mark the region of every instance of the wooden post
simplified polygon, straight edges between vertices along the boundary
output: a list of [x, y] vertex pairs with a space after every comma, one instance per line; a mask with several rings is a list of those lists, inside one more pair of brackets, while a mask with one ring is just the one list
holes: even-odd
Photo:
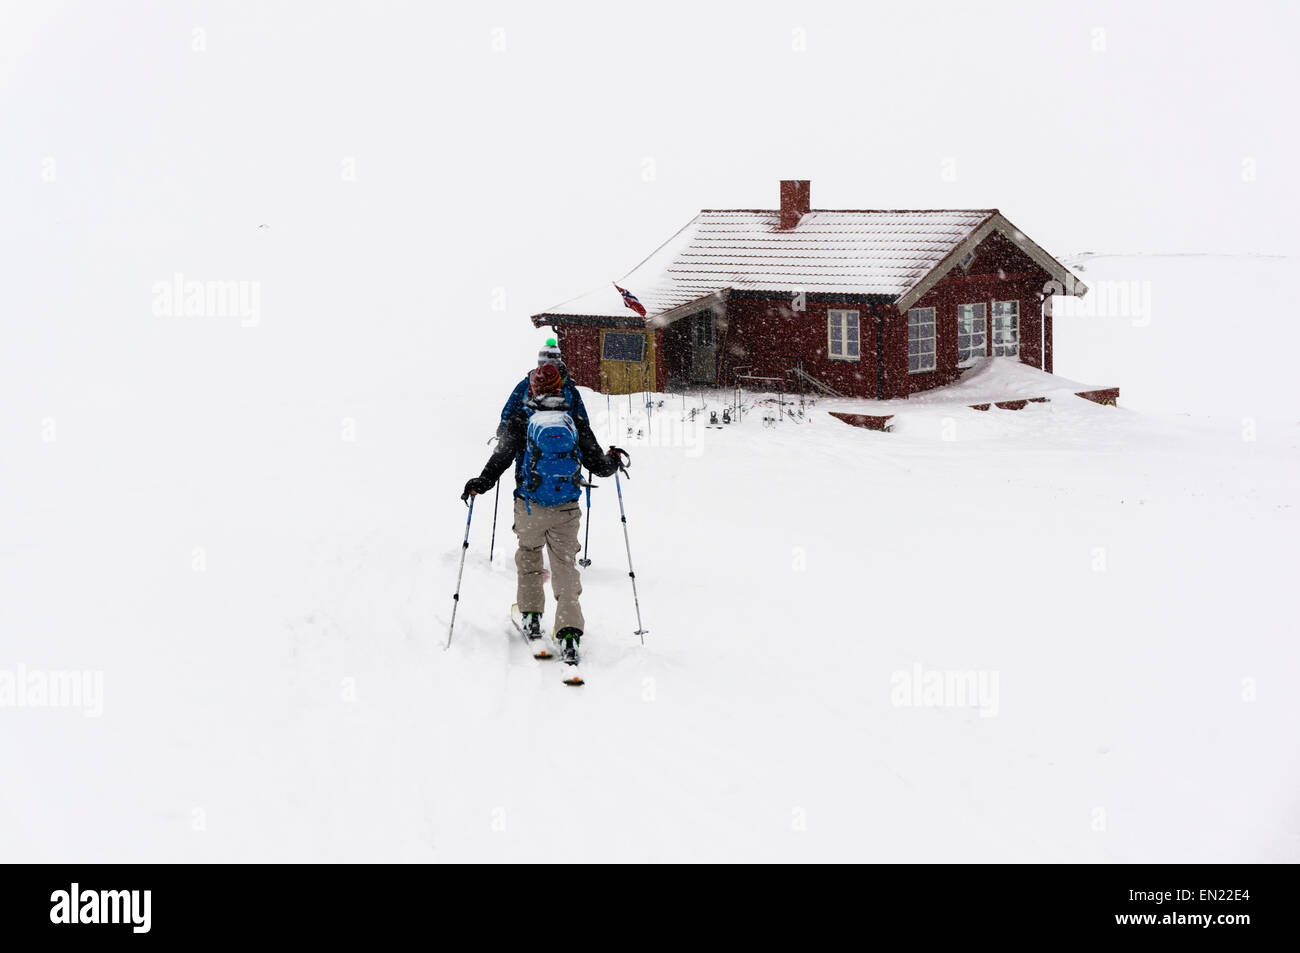
[[1048, 373], [1053, 373], [1053, 305], [1054, 295], [1045, 295], [1043, 306], [1042, 327], [1042, 369]]

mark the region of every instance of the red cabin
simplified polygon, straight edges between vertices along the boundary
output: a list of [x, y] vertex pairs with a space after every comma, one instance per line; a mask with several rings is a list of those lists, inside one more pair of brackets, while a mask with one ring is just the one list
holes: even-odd
[[704, 210], [617, 284], [635, 296], [647, 311], [643, 318], [628, 307], [613, 283], [531, 317], [535, 326], [554, 326], [568, 370], [577, 383], [605, 392], [759, 383], [817, 387], [850, 397], [895, 398], [953, 382], [965, 366], [984, 356], [1016, 357], [1024, 363], [1052, 372], [1052, 294], [1084, 295], [1085, 285], [996, 210], [812, 210], [809, 181], [782, 181], [779, 210]]

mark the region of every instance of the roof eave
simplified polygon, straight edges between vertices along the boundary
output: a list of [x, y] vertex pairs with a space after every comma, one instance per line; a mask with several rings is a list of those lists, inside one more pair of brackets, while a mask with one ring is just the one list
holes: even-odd
[[1088, 289], [1065, 266], [1028, 238], [1026, 234], [1007, 220], [998, 210], [994, 209], [978, 226], [943, 259], [906, 292], [897, 298], [895, 305], [900, 312], [904, 312], [924, 296], [934, 285], [951, 271], [968, 251], [973, 250], [993, 231], [998, 231], [1045, 271], [1060, 285], [1062, 293], [1082, 297]]
[[646, 320], [640, 317], [603, 315], [586, 315], [546, 312], [529, 316], [535, 327], [565, 325], [610, 327], [643, 329], [646, 325]]
[[645, 323], [647, 328], [654, 330], [661, 329], [681, 318], [696, 312], [701, 308], [720, 303], [724, 301], [729, 289], [724, 288], [713, 291], [673, 308], [648, 316]]

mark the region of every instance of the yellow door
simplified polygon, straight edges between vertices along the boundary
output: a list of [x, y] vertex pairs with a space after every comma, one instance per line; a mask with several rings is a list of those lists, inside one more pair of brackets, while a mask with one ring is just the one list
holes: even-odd
[[647, 390], [653, 391], [655, 384], [655, 347], [653, 332], [616, 330], [601, 330], [600, 373], [602, 391], [611, 394], [622, 394]]

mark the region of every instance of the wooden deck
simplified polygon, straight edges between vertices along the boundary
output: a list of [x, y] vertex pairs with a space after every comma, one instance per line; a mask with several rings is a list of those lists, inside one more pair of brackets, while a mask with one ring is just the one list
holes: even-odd
[[[894, 415], [874, 415], [833, 411], [828, 411], [829, 415], [852, 426], [888, 433], [892, 428], [890, 422]], [[1022, 410], [1030, 403], [1047, 403], [1049, 398], [1044, 396], [969, 404], [963, 406], [980, 411], [987, 411], [993, 406], [1005, 410]], [[1119, 388], [1115, 387], [1075, 392], [1076, 396], [1104, 406], [1118, 406]]]

